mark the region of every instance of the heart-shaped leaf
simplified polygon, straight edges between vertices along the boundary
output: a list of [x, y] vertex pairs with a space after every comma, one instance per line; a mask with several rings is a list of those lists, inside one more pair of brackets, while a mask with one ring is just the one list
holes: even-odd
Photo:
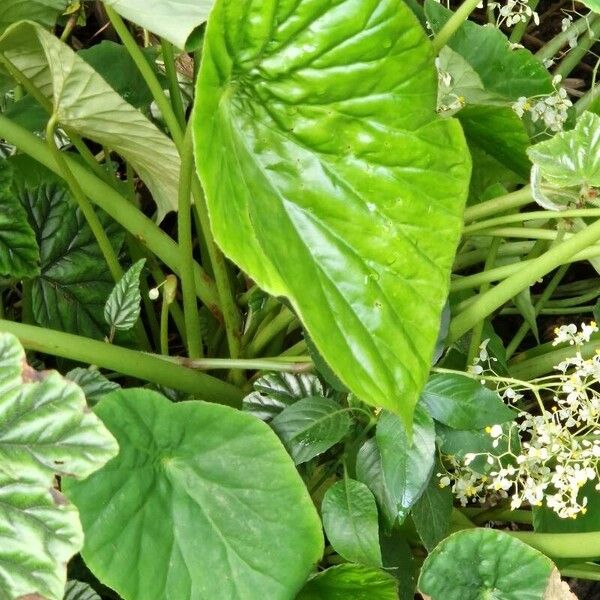
[[18, 71], [28, 78], [29, 82], [49, 102], [58, 119], [60, 125], [108, 147], [122, 155], [137, 172], [151, 191], [158, 208], [158, 221], [162, 219], [166, 213], [177, 208], [177, 194], [180, 166], [180, 159], [174, 143], [139, 111], [129, 104], [85, 61], [68, 46], [42, 27], [34, 23], [24, 21], [9, 27], [0, 38], [0, 54]]
[[471, 164], [458, 122], [436, 116], [437, 76], [431, 44], [412, 11], [400, 0], [344, 0], [333, 3], [328, 0], [217, 0], [208, 21], [193, 120], [197, 164], [206, 194], [214, 236], [226, 254], [268, 292], [289, 299], [324, 359], [358, 398], [401, 414], [409, 425], [419, 393], [427, 377], [448, 288], [449, 274], [461, 228], [461, 219]]
[[69, 482], [65, 490], [79, 509], [85, 534], [84, 560], [96, 575], [127, 600], [198, 600], [212, 598], [288, 600], [298, 592], [323, 550], [321, 526], [316, 510], [296, 469], [273, 432], [260, 419], [220, 405], [192, 401], [173, 404], [155, 391], [129, 389], [111, 393], [98, 403], [95, 410], [120, 443], [120, 454], [98, 473], [82, 482]]
[[83, 539], [77, 511], [56, 489], [55, 476], [85, 478], [118, 452], [115, 441], [96, 416], [89, 412], [82, 391], [74, 384], [51, 372], [38, 373], [27, 365], [24, 351], [17, 339], [9, 334], [0, 334], [0, 597], [8, 599], [19, 598], [29, 595], [50, 600], [62, 600], [66, 576], [66, 563], [81, 547]]

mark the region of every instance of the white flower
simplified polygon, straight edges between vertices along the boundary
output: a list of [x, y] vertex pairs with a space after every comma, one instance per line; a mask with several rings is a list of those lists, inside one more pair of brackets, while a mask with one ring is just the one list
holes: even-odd
[[157, 288], [153, 288], [149, 290], [148, 295], [150, 299], [154, 301], [158, 299], [159, 295], [159, 291]]

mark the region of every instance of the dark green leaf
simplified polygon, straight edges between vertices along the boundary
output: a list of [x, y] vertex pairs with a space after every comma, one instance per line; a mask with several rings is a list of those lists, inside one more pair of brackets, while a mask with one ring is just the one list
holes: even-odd
[[277, 373], [270, 373], [258, 379], [254, 384], [255, 391], [246, 396], [243, 401], [243, 410], [250, 413], [263, 420], [267, 421], [274, 417], [286, 408], [298, 400], [311, 396], [321, 396], [325, 393], [318, 378], [311, 374], [296, 374], [279, 372]]
[[302, 399], [288, 407], [280, 413], [272, 420], [271, 425], [286, 447], [297, 465], [298, 464], [308, 461], [327, 450], [342, 439], [349, 431], [351, 421], [347, 411], [334, 401], [327, 398], [315, 396]]
[[431, 44], [414, 15], [401, 0], [340, 1], [302, 0], [293, 4], [282, 0], [217, 0], [208, 21], [193, 118], [197, 164], [206, 194], [214, 236], [224, 252], [269, 293], [288, 298], [326, 362], [360, 400], [401, 414], [408, 426], [429, 369], [448, 290], [449, 274], [460, 233], [471, 165], [460, 126], [453, 119], [440, 119], [436, 112], [437, 76]]
[[329, 488], [325, 494], [321, 509], [324, 529], [328, 539], [335, 551], [348, 561], [376, 567], [382, 566], [381, 552], [379, 546], [379, 533], [377, 508], [374, 497], [367, 486], [358, 481], [346, 477]]
[[421, 401], [431, 416], [438, 421], [450, 427], [461, 430], [472, 429], [481, 429], [488, 426], [514, 420], [516, 413], [503, 402], [498, 393], [486, 387], [479, 381], [465, 375], [449, 373], [433, 374], [426, 385], [421, 397]]
[[505, 600], [540, 600], [545, 597], [545, 592], [549, 585], [554, 566], [551, 560], [538, 551], [506, 533], [490, 529], [477, 528], [458, 532], [445, 539], [429, 554], [422, 567], [418, 585], [419, 590], [433, 600], [456, 600], [494, 598]]
[[399, 590], [398, 592], [399, 600], [414, 600], [416, 587], [416, 566], [413, 554], [405, 536], [396, 528], [388, 534], [380, 535], [380, 544], [382, 555], [384, 569], [398, 580]]
[[37, 22], [47, 27], [53, 26], [58, 16], [65, 10], [69, 3], [69, 0], [2, 0], [0, 7], [0, 32], [12, 24], [25, 19]]
[[26, 213], [11, 189], [12, 170], [8, 161], [0, 159], [0, 275], [11, 277], [18, 279], [36, 276], [40, 271], [40, 262], [39, 251], [35, 235], [28, 222]]
[[93, 406], [105, 395], [120, 388], [119, 384], [109, 380], [97, 369], [89, 368], [76, 368], [66, 373], [65, 377], [79, 386], [83, 391], [90, 406]]
[[328, 569], [312, 577], [299, 594], [296, 600], [398, 600], [397, 583], [395, 579], [381, 570], [363, 566], [346, 564]]
[[298, 592], [324, 549], [320, 521], [302, 480], [274, 434], [261, 420], [224, 406], [193, 401], [174, 404], [153, 391], [128, 389], [111, 393], [98, 404], [95, 410], [120, 443], [120, 454], [98, 473], [82, 482], [69, 482], [65, 490], [79, 509], [85, 534], [84, 559], [94, 574], [127, 600], [168, 600], [224, 598], [289, 600]]
[[106, 302], [104, 309], [104, 317], [106, 322], [111, 329], [123, 331], [131, 330], [136, 324], [139, 318], [141, 309], [140, 278], [142, 270], [145, 264], [145, 259], [141, 259], [133, 265], [129, 269], [117, 283], [111, 292]]
[[396, 415], [388, 412], [382, 413], [376, 431], [376, 440], [380, 453], [384, 479], [388, 490], [397, 508], [399, 520], [403, 521], [411, 508], [425, 490], [433, 468], [435, 456], [435, 432], [433, 420], [419, 404], [414, 415], [413, 431], [411, 440], [403, 423]]
[[100, 596], [87, 583], [73, 580], [67, 582], [65, 590], [64, 600], [101, 600]]

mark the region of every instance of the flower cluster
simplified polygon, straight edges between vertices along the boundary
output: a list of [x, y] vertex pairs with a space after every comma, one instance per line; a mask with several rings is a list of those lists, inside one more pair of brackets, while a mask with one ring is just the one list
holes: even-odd
[[568, 117], [568, 111], [572, 104], [565, 89], [559, 86], [561, 79], [560, 74], [553, 78], [554, 93], [546, 96], [520, 97], [512, 106], [513, 110], [519, 117], [523, 117], [527, 113], [529, 113], [533, 122], [540, 121], [544, 123], [545, 127], [551, 131], [556, 132], [562, 131], [564, 125]]
[[498, 9], [497, 25], [498, 27], [504, 24], [510, 28], [520, 22], [526, 23], [531, 17], [535, 24], [539, 26], [539, 15], [529, 5], [528, 0], [507, 0], [507, 3], [501, 5], [499, 2], [491, 2], [487, 5], [495, 10]]
[[456, 94], [454, 91], [454, 82], [451, 74], [441, 68], [440, 59], [436, 58], [436, 65], [438, 72], [438, 94], [437, 109], [439, 113], [446, 114], [452, 114], [459, 110], [465, 106], [465, 98]]
[[[562, 518], [573, 518], [586, 512], [587, 499], [580, 491], [587, 482], [596, 482], [595, 489], [600, 490], [600, 390], [600, 352], [588, 360], [582, 356], [582, 346], [599, 330], [595, 322], [578, 327], [573, 324], [562, 326], [555, 330], [555, 344], [567, 343], [575, 347], [575, 353], [555, 367], [558, 374], [532, 382], [521, 382], [494, 377], [504, 400], [514, 407], [526, 396], [532, 396], [538, 409], [534, 412], [520, 410], [514, 423], [490, 426], [486, 430], [491, 439], [492, 451], [466, 454], [461, 461], [454, 457], [446, 458], [447, 472], [438, 474], [440, 487], [450, 487], [463, 506], [472, 501], [495, 504], [501, 499], [510, 499], [511, 509], [515, 510], [525, 504], [538, 507], [544, 503]], [[483, 362], [480, 355], [475, 362], [477, 367]], [[487, 349], [483, 345], [483, 355], [487, 360]]]

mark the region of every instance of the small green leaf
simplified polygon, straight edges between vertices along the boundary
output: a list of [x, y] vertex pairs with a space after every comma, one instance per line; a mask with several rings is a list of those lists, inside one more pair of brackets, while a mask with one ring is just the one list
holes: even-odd
[[321, 555], [323, 542], [320, 520], [306, 488], [289, 457], [269, 427], [256, 418], [221, 405], [192, 401], [172, 403], [158, 393], [139, 388], [113, 392], [98, 403], [95, 410], [120, 443], [120, 454], [103, 469], [83, 482], [67, 482], [66, 492], [79, 509], [85, 535], [84, 560], [95, 575], [127, 600], [169, 600], [221, 598], [289, 600], [298, 592]]
[[329, 488], [325, 494], [321, 509], [324, 529], [328, 539], [335, 551], [346, 560], [370, 566], [381, 567], [382, 561], [379, 540], [378, 514], [375, 499], [367, 486], [358, 481], [346, 477]]
[[438, 483], [438, 478], [434, 472], [431, 477], [426, 489], [413, 507], [411, 514], [418, 533], [425, 547], [430, 551], [447, 535], [450, 526], [450, 522], [453, 506], [453, 496], [449, 487], [441, 488]]
[[323, 453], [337, 443], [348, 433], [351, 422], [347, 411], [334, 401], [328, 398], [314, 396], [300, 400], [288, 407], [275, 417], [271, 423], [274, 430], [281, 439], [297, 465], [306, 462]]
[[488, 426], [514, 420], [516, 413], [503, 402], [498, 393], [486, 387], [479, 381], [465, 375], [449, 373], [434, 374], [426, 385], [421, 397], [421, 401], [431, 416], [438, 421], [452, 428], [461, 430], [472, 429], [481, 429]]
[[437, 77], [432, 46], [415, 16], [402, 0], [300, 0], [294, 4], [283, 0], [217, 0], [208, 20], [193, 117], [197, 168], [204, 187], [214, 235], [223, 252], [268, 292], [288, 299], [323, 357], [339, 378], [361, 401], [399, 413], [409, 427], [418, 396], [428, 374], [448, 289], [449, 276], [460, 233], [471, 165], [459, 122], [436, 114]]
[[539, 168], [542, 176], [548, 183], [559, 187], [582, 186], [600, 186], [600, 116], [590, 112], [585, 112], [580, 116], [574, 129], [559, 133], [550, 139], [539, 143], [533, 146], [528, 150], [528, 154], [533, 163]]
[[395, 502], [390, 493], [383, 475], [380, 452], [375, 439], [371, 438], [364, 443], [359, 450], [356, 461], [356, 475], [357, 479], [366, 485], [374, 495], [382, 518], [388, 530], [391, 530], [398, 516], [398, 511]]
[[491, 529], [477, 528], [455, 533], [440, 543], [426, 559], [422, 567], [418, 585], [419, 591], [434, 600], [456, 600], [494, 598], [505, 600], [541, 600], [550, 584], [554, 566], [551, 560], [538, 551], [506, 533]]
[[133, 265], [130, 268], [116, 284], [106, 302], [104, 309], [104, 317], [106, 322], [112, 330], [126, 331], [132, 329], [136, 324], [139, 318], [141, 309], [140, 276], [145, 263], [145, 259], [141, 259]]
[[65, 590], [64, 600], [101, 600], [100, 596], [96, 593], [94, 589], [86, 583], [74, 580], [72, 580], [67, 582]]
[[320, 381], [314, 374], [296, 374], [279, 372], [277, 373], [270, 373], [258, 379], [254, 384], [254, 391], [243, 399], [243, 410], [252, 414], [264, 421], [270, 420], [286, 408], [297, 401], [310, 396], [324, 396], [324, 391]]
[[396, 580], [385, 572], [381, 570], [363, 566], [346, 564], [330, 568], [312, 577], [301, 591], [296, 600], [398, 600], [398, 586]]
[[55, 476], [84, 478], [102, 466], [118, 452], [116, 442], [97, 417], [88, 411], [83, 392], [74, 384], [67, 381], [55, 372], [36, 373], [26, 362], [25, 353], [17, 338], [9, 334], [0, 334], [0, 522], [2, 533], [0, 548], [0, 597], [10, 599], [38, 595], [49, 600], [62, 600], [66, 576], [66, 563], [82, 547], [83, 539], [77, 511], [56, 489]]
[[35, 235], [28, 222], [26, 213], [11, 189], [12, 170], [8, 161], [0, 159], [0, 275], [21, 279], [37, 275], [40, 271], [40, 262], [39, 251]]
[[92, 368], [76, 368], [66, 373], [65, 378], [77, 384], [83, 391], [90, 406], [94, 406], [104, 395], [121, 388], [118, 383], [108, 380], [99, 370]]
[[403, 521], [411, 508], [425, 490], [433, 468], [435, 456], [435, 430], [433, 421], [422, 407], [418, 405], [414, 415], [413, 431], [411, 441], [403, 422], [395, 415], [388, 412], [383, 412], [377, 425], [376, 434], [377, 445], [380, 452], [384, 479], [388, 490], [397, 508], [399, 520]]
[[0, 32], [12, 24], [25, 19], [39, 23], [49, 28], [54, 25], [58, 16], [65, 10], [69, 3], [69, 0], [2, 0], [0, 7]]

